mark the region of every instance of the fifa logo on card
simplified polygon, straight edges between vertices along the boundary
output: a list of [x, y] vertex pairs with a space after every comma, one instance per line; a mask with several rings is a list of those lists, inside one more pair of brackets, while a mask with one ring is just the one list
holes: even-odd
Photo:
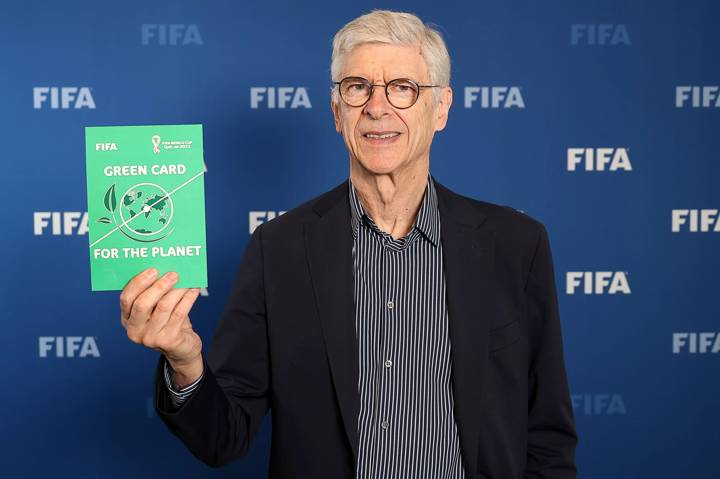
[[116, 143], [96, 143], [95, 146], [95, 150], [98, 151], [118, 151], [118, 148]]

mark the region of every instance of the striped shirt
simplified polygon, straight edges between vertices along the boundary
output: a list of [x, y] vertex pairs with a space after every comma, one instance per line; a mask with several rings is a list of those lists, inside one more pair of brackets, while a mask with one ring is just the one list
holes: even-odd
[[189, 385], [183, 388], [178, 389], [172, 380], [171, 369], [167, 360], [165, 360], [164, 373], [165, 384], [169, 390], [171, 401], [176, 408], [179, 408], [182, 404], [200, 384], [204, 376], [204, 370], [199, 378]]
[[448, 314], [445, 299], [445, 280], [440, 232], [440, 219], [434, 183], [429, 174], [427, 186], [413, 229], [405, 236], [397, 240], [377, 227], [374, 221], [365, 213], [351, 180], [349, 188], [353, 237], [354, 296], [356, 308], [356, 330], [359, 349], [359, 379], [360, 409], [358, 421], [359, 443], [357, 474], [358, 479], [381, 478], [430, 478], [453, 479], [464, 478], [458, 433], [453, 413], [453, 402]]
[[[448, 314], [445, 298], [445, 280], [440, 232], [440, 219], [434, 182], [429, 174], [426, 189], [413, 229], [406, 236], [397, 240], [381, 230], [365, 212], [352, 183], [348, 177], [353, 243], [353, 264], [356, 336], [358, 341], [359, 367], [358, 389], [360, 398], [358, 423], [359, 443], [356, 477], [360, 479], [404, 478], [460, 479], [465, 477], [456, 423], [454, 419]], [[174, 390], [166, 361], [165, 377], [174, 405], [179, 406], [199, 386], [202, 376], [194, 383], [179, 391]]]

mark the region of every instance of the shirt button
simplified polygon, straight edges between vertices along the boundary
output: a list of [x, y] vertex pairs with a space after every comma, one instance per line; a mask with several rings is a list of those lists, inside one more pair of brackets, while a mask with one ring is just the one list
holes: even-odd
[[381, 424], [381, 427], [386, 430], [389, 428], [389, 422], [387, 420], [383, 420]]
[[390, 368], [392, 365], [393, 364], [392, 360], [388, 359], [384, 362], [385, 367]]
[[394, 307], [394, 302], [391, 300], [387, 302], [387, 306], [389, 309], [393, 309]]

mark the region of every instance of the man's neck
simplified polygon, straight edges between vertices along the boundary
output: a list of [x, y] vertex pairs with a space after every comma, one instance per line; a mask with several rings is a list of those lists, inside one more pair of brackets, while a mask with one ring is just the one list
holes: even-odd
[[380, 175], [372, 173], [357, 165], [351, 159], [350, 177], [364, 210], [367, 215], [371, 217], [379, 229], [389, 234], [396, 239], [400, 239], [410, 232], [418, 213], [427, 185], [429, 170], [429, 161], [419, 165], [415, 168]]

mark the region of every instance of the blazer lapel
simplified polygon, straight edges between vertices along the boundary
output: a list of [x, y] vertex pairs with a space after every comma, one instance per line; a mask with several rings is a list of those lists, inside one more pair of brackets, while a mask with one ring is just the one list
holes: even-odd
[[441, 220], [441, 239], [443, 246], [443, 258], [446, 275], [446, 291], [451, 345], [452, 373], [455, 419], [457, 423], [461, 448], [466, 470], [469, 474], [477, 469], [480, 419], [484, 409], [485, 385], [488, 350], [489, 318], [494, 312], [492, 283], [494, 248], [494, 238], [491, 232], [480, 227], [486, 217], [468, 202], [435, 181]]
[[348, 182], [344, 182], [317, 200], [312, 207], [320, 217], [303, 225], [307, 258], [333, 382], [342, 418], [355, 461], [357, 463], [359, 398], [358, 385], [359, 376], [358, 353], [355, 324], [355, 312], [353, 292], [352, 249], [353, 240], [350, 219]]

